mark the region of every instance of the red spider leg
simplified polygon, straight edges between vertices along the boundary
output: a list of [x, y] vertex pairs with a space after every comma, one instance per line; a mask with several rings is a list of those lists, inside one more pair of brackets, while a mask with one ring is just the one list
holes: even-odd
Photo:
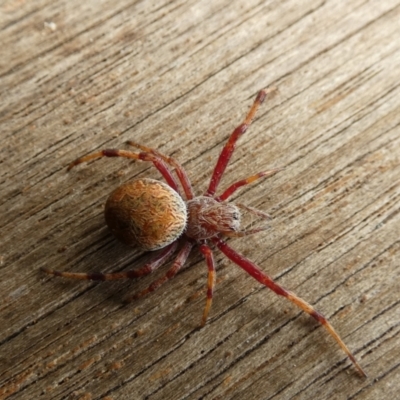
[[284, 169], [285, 168], [277, 168], [267, 171], [260, 172], [245, 179], [239, 181], [235, 183], [230, 186], [219, 196], [215, 197], [215, 200], [220, 201], [224, 201], [231, 197], [235, 191], [241, 187], [252, 183], [262, 177], [270, 177], [277, 173], [278, 172]]
[[162, 159], [167, 163], [175, 168], [178, 177], [181, 183], [185, 193], [187, 200], [193, 199], [194, 195], [191, 183], [187, 175], [187, 174], [182, 166], [178, 161], [171, 157], [167, 156], [152, 148], [147, 147], [139, 144], [130, 140], [126, 143], [137, 148], [143, 151], [154, 155]]
[[168, 167], [163, 160], [155, 155], [145, 152], [138, 153], [134, 153], [129, 151], [116, 149], [105, 149], [100, 151], [81, 157], [77, 159], [70, 164], [67, 169], [68, 171], [78, 164], [96, 159], [103, 157], [123, 157], [136, 160], [149, 161], [153, 163], [154, 165], [162, 175], [170, 187], [178, 193], [180, 193], [177, 182]]
[[242, 124], [237, 127], [232, 133], [220, 154], [212, 175], [208, 189], [204, 195], [210, 196], [214, 195], [219, 183], [221, 178], [234, 151], [237, 140], [244, 134], [251, 123], [259, 107], [264, 100], [266, 95], [276, 90], [276, 88], [268, 88], [270, 89], [261, 90], [258, 94], [251, 108]]
[[347, 355], [361, 375], [365, 377], [367, 376], [360, 365], [328, 320], [308, 303], [292, 292], [286, 289], [277, 283], [270, 277], [266, 274], [254, 263], [228, 246], [225, 242], [215, 236], [212, 240], [225, 255], [232, 261], [247, 272], [251, 276], [261, 283], [266, 286], [277, 294], [286, 298], [310, 315], [322, 325], [337, 342], [342, 349]]
[[207, 299], [202, 318], [201, 326], [204, 326], [206, 322], [212, 303], [213, 295], [216, 279], [216, 274], [215, 263], [212, 251], [208, 245], [202, 244], [199, 248], [203, 255], [206, 261], [208, 269], [207, 293]]
[[185, 263], [194, 245], [194, 243], [190, 241], [186, 241], [177, 256], [173, 263], [172, 267], [169, 269], [165, 275], [151, 283], [149, 287], [138, 293], [127, 297], [124, 300], [125, 304], [144, 296], [151, 292], [155, 291], [157, 289], [163, 284], [175, 276], [179, 271]]
[[150, 274], [164, 264], [171, 254], [175, 252], [178, 242], [176, 241], [165, 247], [157, 256], [156, 256], [149, 262], [139, 269], [112, 273], [82, 273], [64, 272], [41, 267], [40, 270], [50, 275], [63, 277], [73, 279], [83, 280], [106, 281], [113, 280], [132, 279], [141, 277]]

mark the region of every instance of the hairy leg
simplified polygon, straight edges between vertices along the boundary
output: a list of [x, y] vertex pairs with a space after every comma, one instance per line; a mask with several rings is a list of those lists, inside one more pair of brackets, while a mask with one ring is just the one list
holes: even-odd
[[39, 269], [49, 275], [57, 276], [72, 279], [82, 280], [105, 281], [113, 280], [134, 279], [150, 274], [164, 264], [169, 257], [175, 252], [178, 242], [176, 241], [166, 247], [148, 263], [139, 269], [112, 273], [83, 273], [65, 272], [44, 268]]
[[131, 302], [146, 295], [151, 292], [155, 291], [157, 289], [163, 284], [175, 276], [183, 266], [187, 259], [194, 244], [190, 241], [186, 241], [177, 256], [173, 263], [172, 267], [168, 270], [166, 274], [152, 283], [151, 283], [149, 287], [142, 291], [136, 294], [129, 296], [123, 300], [127, 303]]
[[139, 144], [133, 141], [129, 140], [127, 143], [132, 146], [138, 148], [144, 152], [152, 154], [160, 158], [170, 165], [175, 168], [178, 177], [181, 183], [185, 193], [187, 200], [193, 199], [194, 193], [192, 188], [191, 183], [186, 172], [182, 166], [178, 161], [171, 157], [165, 155], [156, 150]]
[[153, 154], [145, 152], [136, 153], [124, 150], [114, 149], [106, 149], [81, 157], [77, 159], [70, 164], [67, 169], [69, 170], [75, 166], [81, 163], [89, 161], [103, 157], [123, 157], [131, 159], [146, 161], [152, 162], [167, 182], [169, 186], [173, 189], [178, 193], [180, 193], [178, 187], [177, 182], [166, 164], [163, 159]]
[[259, 228], [249, 229], [238, 231], [221, 231], [218, 233], [222, 234], [227, 237], [242, 237], [258, 233], [264, 231], [268, 229], [268, 227], [261, 227]]
[[220, 201], [225, 201], [236, 192], [237, 189], [246, 185], [250, 184], [259, 179], [262, 177], [267, 177], [267, 178], [272, 176], [278, 172], [284, 169], [285, 168], [276, 168], [271, 170], [267, 171], [260, 172], [247, 178], [234, 183], [230, 186], [219, 196], [215, 197], [215, 200]]
[[213, 241], [222, 252], [232, 261], [247, 272], [251, 276], [261, 283], [266, 286], [277, 294], [286, 298], [310, 315], [322, 325], [337, 342], [353, 363], [362, 376], [366, 377], [366, 375], [362, 368], [353, 355], [328, 320], [308, 303], [290, 291], [281, 286], [265, 273], [254, 263], [228, 246], [225, 242], [218, 238], [213, 238]]
[[201, 325], [204, 326], [206, 322], [212, 303], [214, 289], [216, 280], [215, 267], [215, 263], [212, 251], [207, 244], [200, 245], [200, 249], [206, 261], [208, 269], [207, 292], [206, 306], [205, 306], [203, 314], [202, 319]]
[[234, 151], [237, 140], [244, 134], [251, 123], [259, 107], [265, 99], [266, 95], [270, 93], [276, 91], [276, 88], [268, 88], [259, 92], [251, 108], [242, 124], [239, 125], [232, 133], [220, 154], [219, 158], [213, 172], [208, 189], [204, 195], [210, 196], [214, 195], [218, 187], [221, 178], [232, 155]]

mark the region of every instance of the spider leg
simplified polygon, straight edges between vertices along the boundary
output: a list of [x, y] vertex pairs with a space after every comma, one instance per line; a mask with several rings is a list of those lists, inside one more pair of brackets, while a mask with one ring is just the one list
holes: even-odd
[[103, 157], [123, 157], [131, 159], [146, 161], [151, 161], [158, 170], [162, 175], [167, 182], [170, 187], [179, 193], [178, 185], [174, 177], [166, 164], [163, 159], [153, 154], [145, 152], [136, 153], [124, 150], [114, 149], [105, 149], [100, 151], [81, 157], [77, 159], [70, 164], [67, 169], [68, 171], [78, 164], [85, 162]]
[[234, 151], [237, 140], [244, 134], [251, 123], [259, 107], [269, 93], [276, 91], [276, 88], [268, 88], [259, 92], [253, 104], [244, 121], [236, 128], [235, 128], [221, 152], [216, 165], [213, 172], [208, 189], [204, 195], [210, 196], [214, 195], [217, 188], [219, 184], [221, 178]]
[[129, 140], [127, 144], [138, 148], [144, 152], [155, 155], [163, 160], [168, 164], [174, 167], [184, 190], [187, 200], [193, 199], [194, 193], [192, 188], [191, 183], [186, 172], [182, 166], [178, 161], [171, 157], [165, 155], [152, 148], [147, 147], [139, 144], [133, 141]]
[[207, 263], [208, 270], [207, 293], [206, 306], [205, 306], [202, 318], [201, 326], [204, 326], [206, 322], [212, 303], [214, 289], [216, 280], [215, 267], [215, 263], [212, 251], [207, 244], [200, 245], [200, 249]]
[[49, 275], [58, 276], [72, 279], [85, 280], [104, 281], [115, 280], [132, 279], [141, 277], [150, 274], [164, 264], [171, 254], [175, 252], [178, 242], [176, 241], [166, 247], [149, 262], [139, 269], [120, 272], [112, 273], [78, 273], [57, 271], [42, 267], [39, 269]]
[[[258, 228], [248, 229], [236, 231], [218, 231], [225, 236], [230, 237], [241, 237], [261, 232], [266, 230], [269, 229], [269, 226], [264, 226]], [[235, 203], [235, 205], [239, 208], [243, 209], [256, 216], [264, 220], [273, 218], [270, 215], [262, 211], [252, 207], [239, 203]]]
[[245, 205], [241, 203], [235, 203], [235, 205], [239, 208], [243, 209], [254, 215], [258, 216], [259, 217], [262, 219], [271, 219], [272, 217], [272, 216], [265, 212], [250, 206]]
[[186, 241], [181, 249], [178, 254], [171, 267], [165, 275], [151, 283], [149, 287], [140, 292], [130, 296], [124, 299], [124, 302], [127, 303], [131, 302], [146, 295], [151, 292], [155, 291], [157, 289], [163, 284], [175, 276], [184, 265], [189, 255], [194, 244], [190, 241]]
[[251, 276], [261, 283], [266, 286], [277, 294], [286, 298], [310, 315], [322, 325], [337, 342], [342, 349], [347, 355], [362, 376], [366, 377], [366, 374], [354, 356], [342, 340], [328, 320], [308, 303], [290, 291], [281, 286], [265, 273], [254, 263], [228, 246], [225, 242], [215, 236], [212, 240], [223, 253], [232, 261], [247, 272]]
[[227, 200], [230, 196], [232, 196], [234, 192], [241, 187], [252, 183], [262, 177], [267, 177], [267, 178], [272, 176], [278, 172], [283, 170], [285, 168], [276, 168], [271, 170], [260, 172], [247, 178], [234, 183], [230, 186], [219, 196], [215, 197], [215, 200], [219, 201], [223, 201]]
[[259, 227], [261, 228], [250, 229], [238, 231], [220, 231], [219, 233], [223, 234], [224, 236], [231, 237], [241, 237], [246, 236], [264, 231], [269, 228], [267, 227]]

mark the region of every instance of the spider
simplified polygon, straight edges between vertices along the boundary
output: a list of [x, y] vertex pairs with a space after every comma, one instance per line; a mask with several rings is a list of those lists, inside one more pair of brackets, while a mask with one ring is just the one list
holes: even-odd
[[[338, 343], [362, 376], [367, 376], [362, 368], [328, 320], [311, 305], [291, 291], [286, 289], [261, 270], [256, 264], [237, 252], [224, 241], [222, 237], [241, 237], [261, 231], [267, 228], [241, 230], [241, 208], [264, 219], [270, 218], [268, 214], [256, 209], [227, 201], [236, 190], [263, 177], [270, 177], [283, 168], [277, 168], [255, 174], [232, 184], [221, 195], [215, 195], [222, 176], [234, 151], [237, 140], [245, 133], [261, 104], [269, 94], [274, 92], [276, 88], [268, 88], [259, 92], [244, 121], [233, 131], [221, 152], [215, 167], [207, 190], [202, 196], [195, 196], [188, 175], [178, 161], [153, 149], [128, 140], [128, 144], [141, 150], [137, 152], [115, 149], [106, 149], [78, 158], [68, 166], [68, 170], [81, 163], [104, 157], [119, 157], [152, 162], [168, 184], [152, 179], [139, 179], [127, 182], [114, 190], [109, 197], [105, 206], [105, 215], [106, 223], [117, 238], [126, 244], [150, 251], [163, 249], [140, 269], [113, 273], [85, 273], [63, 272], [42, 267], [42, 271], [50, 275], [74, 279], [102, 281], [138, 278], [153, 272], [166, 262], [169, 257], [176, 252], [180, 243], [180, 249], [170, 268], [165, 275], [151, 283], [146, 289], [125, 299], [128, 303], [154, 291], [177, 274], [186, 262], [193, 247], [197, 245], [205, 259], [208, 270], [206, 304], [203, 312], [201, 326], [205, 324], [211, 307], [216, 279], [214, 257], [208, 242], [213, 243], [226, 257], [243, 269], [254, 278], [277, 294], [286, 298], [320, 323]], [[174, 169], [178, 179], [171, 173]], [[182, 199], [182, 189], [186, 199]]]

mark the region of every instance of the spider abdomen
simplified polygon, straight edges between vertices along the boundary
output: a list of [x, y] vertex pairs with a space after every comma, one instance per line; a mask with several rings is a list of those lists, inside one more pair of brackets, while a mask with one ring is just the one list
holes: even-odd
[[186, 205], [178, 193], [162, 182], [152, 179], [138, 179], [121, 185], [110, 194], [105, 206], [105, 216], [106, 222], [113, 234], [122, 242], [131, 246], [138, 246], [145, 250], [154, 250], [162, 248], [179, 238], [185, 229], [187, 218]]
[[234, 232], [240, 230], [240, 221], [241, 215], [239, 209], [233, 203], [223, 202], [219, 202], [210, 197], [204, 196], [199, 196], [187, 202], [188, 216], [188, 221], [186, 231], [187, 236], [197, 240], [210, 238], [214, 236], [218, 233]]

